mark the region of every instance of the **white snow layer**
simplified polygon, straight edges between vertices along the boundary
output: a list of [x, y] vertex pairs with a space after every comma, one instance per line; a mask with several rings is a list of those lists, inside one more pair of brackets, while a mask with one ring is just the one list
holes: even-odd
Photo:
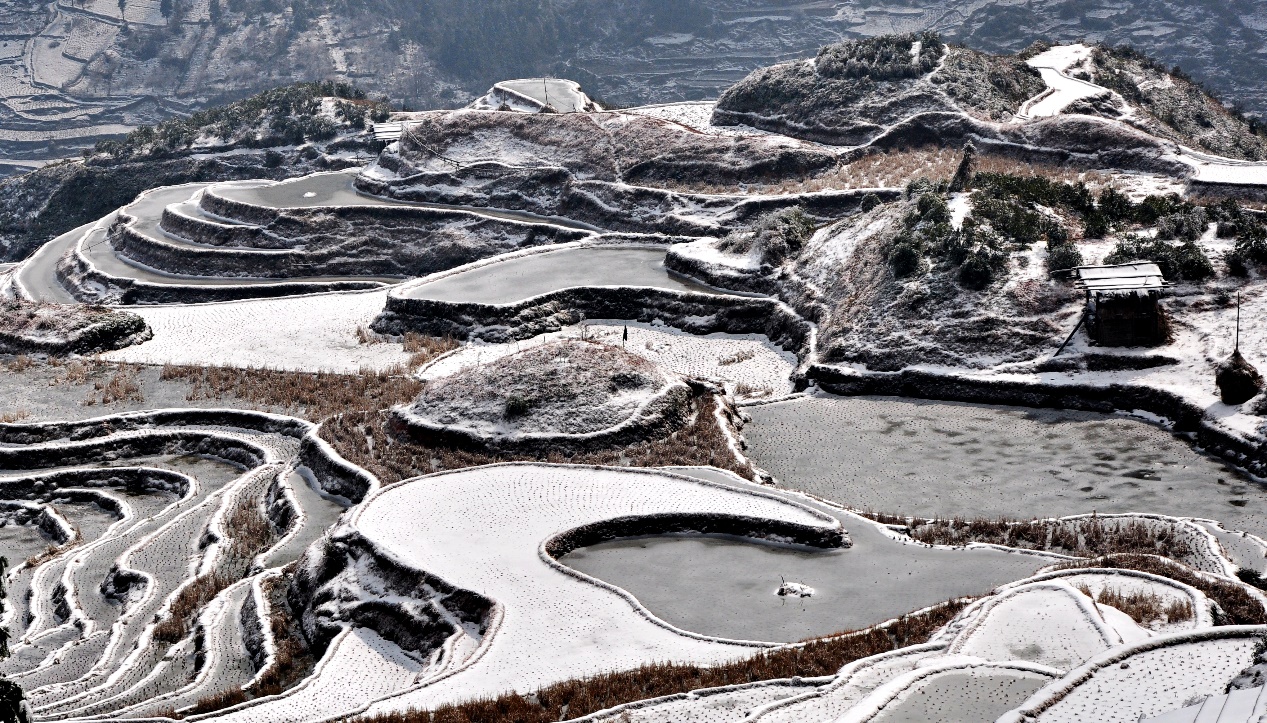
[[155, 333], [151, 341], [101, 355], [111, 361], [156, 364], [218, 365], [308, 371], [355, 372], [362, 368], [381, 369], [407, 362], [408, 356], [399, 344], [360, 344], [356, 337], [357, 327], [368, 327], [386, 303], [386, 290], [376, 290], [212, 303], [163, 306], [134, 306], [127, 309], [143, 317]]
[[[360, 506], [347, 521], [382, 551], [409, 566], [435, 574], [454, 585], [479, 592], [497, 602], [502, 617], [465, 669], [369, 707], [370, 714], [426, 707], [514, 690], [528, 691], [563, 680], [660, 661], [714, 663], [753, 654], [766, 644], [726, 641], [678, 631], [655, 618], [624, 592], [576, 572], [550, 559], [541, 547], [548, 538], [579, 526], [619, 517], [671, 513], [740, 515], [829, 529], [840, 523], [808, 508], [759, 491], [742, 491], [662, 472], [529, 464], [512, 464], [476, 468], [418, 479], [381, 490]], [[346, 686], [360, 683], [360, 672], [344, 677]]]
[[1049, 90], [1026, 102], [1018, 113], [1018, 117], [1029, 119], [1048, 117], [1060, 114], [1063, 110], [1076, 101], [1108, 93], [1106, 88], [1071, 77], [1065, 73], [1074, 66], [1085, 63], [1093, 50], [1088, 45], [1080, 44], [1057, 46], [1028, 60], [1027, 64], [1039, 71]]

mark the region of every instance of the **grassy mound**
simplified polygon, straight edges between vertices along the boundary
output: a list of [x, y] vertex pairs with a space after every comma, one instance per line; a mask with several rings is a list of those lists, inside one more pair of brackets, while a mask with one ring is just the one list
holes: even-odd
[[651, 362], [615, 346], [585, 341], [559, 341], [525, 350], [429, 383], [411, 407], [415, 414], [441, 424], [471, 428], [480, 432], [581, 434], [613, 427], [630, 418], [637, 409], [670, 382]]
[[29, 302], [18, 300], [2, 300], [0, 304], [0, 351], [15, 353], [80, 353], [121, 348], [148, 338], [149, 330], [143, 319], [135, 314], [92, 305], [65, 305]]

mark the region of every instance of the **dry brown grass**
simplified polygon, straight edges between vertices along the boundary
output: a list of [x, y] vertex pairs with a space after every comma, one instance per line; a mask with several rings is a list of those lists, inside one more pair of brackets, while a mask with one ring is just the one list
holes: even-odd
[[1078, 585], [1077, 589], [1100, 604], [1113, 607], [1129, 616], [1137, 623], [1144, 626], [1160, 623], [1168, 624], [1192, 619], [1193, 611], [1191, 603], [1185, 600], [1173, 600], [1167, 604], [1158, 593], [1139, 590], [1127, 593], [1106, 587], [1102, 589], [1098, 595], [1094, 594], [1087, 585]]
[[89, 365], [81, 361], [72, 361], [63, 365], [54, 364], [50, 363], [51, 366], [60, 366], [60, 370], [53, 378], [50, 383], [52, 385], [69, 384], [67, 385], [80, 385], [85, 384], [88, 380], [90, 371]]
[[718, 360], [718, 366], [726, 366], [740, 363], [755, 358], [756, 352], [750, 349], [745, 349], [728, 356], [722, 358]]
[[74, 542], [64, 545], [50, 545], [41, 552], [27, 559], [25, 563], [28, 568], [34, 568], [52, 559], [68, 549]]
[[260, 499], [256, 497], [248, 497], [238, 501], [225, 522], [224, 529], [228, 536], [225, 559], [216, 571], [199, 576], [179, 591], [166, 617], [155, 626], [153, 635], [155, 640], [166, 643], [176, 643], [186, 636], [198, 614], [221, 592], [246, 574], [255, 556], [269, 547], [277, 538], [276, 532], [264, 514]]
[[1094, 567], [1129, 569], [1163, 576], [1189, 585], [1199, 590], [1219, 605], [1222, 614], [1216, 617], [1216, 625], [1258, 625], [1267, 624], [1267, 611], [1246, 589], [1245, 585], [1199, 574], [1184, 565], [1155, 555], [1135, 554], [1114, 554], [1084, 560], [1072, 561], [1059, 565], [1056, 569], [1072, 569]]
[[7, 363], [7, 367], [10, 372], [17, 373], [22, 372], [34, 366], [35, 362], [31, 358], [24, 354], [19, 354]]
[[114, 367], [112, 372], [108, 378], [98, 378], [93, 383], [93, 388], [82, 403], [86, 406], [92, 406], [97, 404], [106, 405], [117, 402], [134, 401], [140, 402], [145, 400], [138, 377], [139, 369], [136, 365], [121, 364]]
[[833, 674], [854, 660], [924, 642], [968, 604], [966, 600], [955, 600], [925, 612], [904, 616], [890, 625], [849, 632], [810, 641], [800, 647], [767, 651], [735, 662], [709, 667], [686, 664], [654, 663], [632, 669], [557, 683], [527, 695], [515, 693], [444, 706], [431, 711], [411, 711], [357, 719], [362, 723], [543, 723], [574, 719], [621, 704], [700, 689], [795, 677], [813, 677]]
[[[935, 146], [924, 146], [866, 155], [846, 165], [803, 179], [793, 179], [775, 183], [702, 183], [696, 184], [666, 183], [664, 187], [683, 192], [730, 194], [739, 193], [786, 194], [868, 188], [900, 188], [920, 177], [948, 181], [952, 178], [961, 159], [961, 149]], [[1028, 162], [1000, 154], [983, 154], [978, 157], [978, 172], [1005, 173], [1024, 176], [1039, 175], [1058, 181], [1073, 183], [1082, 180], [1094, 188], [1111, 184], [1107, 174], [1057, 164]]]
[[752, 470], [738, 460], [728, 447], [726, 432], [721, 429], [716, 419], [717, 400], [711, 397], [697, 397], [694, 401], [695, 410], [690, 422], [667, 437], [613, 450], [565, 455], [555, 452], [532, 456], [497, 455], [446, 447], [433, 447], [395, 438], [385, 428], [385, 414], [381, 412], [354, 412], [336, 416], [322, 424], [319, 434], [350, 462], [371, 472], [385, 484], [392, 484], [414, 476], [487, 464], [512, 461], [537, 461], [627, 467], [656, 467], [670, 465], [708, 465], [732, 471], [746, 478], [752, 478]]
[[213, 572], [196, 578], [181, 589], [172, 603], [167, 616], [156, 625], [153, 631], [153, 639], [159, 642], [173, 644], [180, 641], [189, 633], [191, 625], [196, 615], [217, 595], [234, 582], [231, 578]]
[[889, 524], [908, 525], [912, 539], [929, 544], [959, 546], [974, 542], [996, 544], [1026, 549], [1050, 551], [1081, 557], [1089, 557], [1110, 554], [1153, 554], [1177, 560], [1186, 559], [1192, 551], [1188, 543], [1177, 535], [1173, 527], [1164, 524], [1152, 525], [1140, 520], [1093, 517], [1073, 521], [1035, 520], [1024, 521], [1006, 518], [985, 519], [915, 520], [873, 513], [865, 513], [873, 519]]
[[294, 685], [309, 675], [316, 663], [299, 629], [297, 621], [290, 615], [286, 597], [286, 591], [293, 576], [293, 563], [279, 575], [266, 581], [264, 591], [270, 602], [270, 626], [276, 647], [274, 664], [266, 670], [249, 692], [253, 697], [259, 697], [278, 694]]
[[160, 374], [162, 380], [184, 379], [192, 385], [186, 397], [189, 401], [234, 397], [256, 405], [276, 408], [317, 422], [338, 413], [375, 411], [412, 400], [422, 389], [422, 383], [403, 374], [402, 370], [365, 371], [355, 374], [320, 372], [313, 373], [258, 369], [165, 365]]
[[30, 412], [25, 409], [17, 409], [16, 411], [0, 413], [0, 423], [14, 423], [26, 419], [30, 417]]
[[232, 688], [200, 698], [179, 717], [182, 717], [221, 710], [248, 700], [247, 694], [239, 688]]

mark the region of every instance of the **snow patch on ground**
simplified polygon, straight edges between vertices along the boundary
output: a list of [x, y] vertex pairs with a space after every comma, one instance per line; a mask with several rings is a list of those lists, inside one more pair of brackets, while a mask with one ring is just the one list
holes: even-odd
[[101, 356], [110, 361], [155, 364], [219, 365], [313, 371], [355, 372], [362, 368], [383, 369], [409, 361], [400, 344], [359, 344], [355, 334], [359, 327], [367, 328], [386, 303], [386, 291], [376, 290], [367, 292], [337, 293], [216, 303], [163, 306], [134, 306], [127, 309], [143, 317], [154, 332], [153, 340]]

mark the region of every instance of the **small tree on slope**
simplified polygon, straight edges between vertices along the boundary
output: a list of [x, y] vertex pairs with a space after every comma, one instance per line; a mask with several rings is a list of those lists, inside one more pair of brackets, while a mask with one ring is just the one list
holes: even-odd
[[[17, 684], [7, 679], [0, 677], [0, 723], [28, 723], [29, 719], [27, 707], [22, 690]], [[4, 576], [8, 567], [8, 559], [0, 555], [0, 617], [5, 612], [4, 601], [7, 597]], [[9, 657], [9, 632], [7, 627], [0, 627], [0, 660]]]

